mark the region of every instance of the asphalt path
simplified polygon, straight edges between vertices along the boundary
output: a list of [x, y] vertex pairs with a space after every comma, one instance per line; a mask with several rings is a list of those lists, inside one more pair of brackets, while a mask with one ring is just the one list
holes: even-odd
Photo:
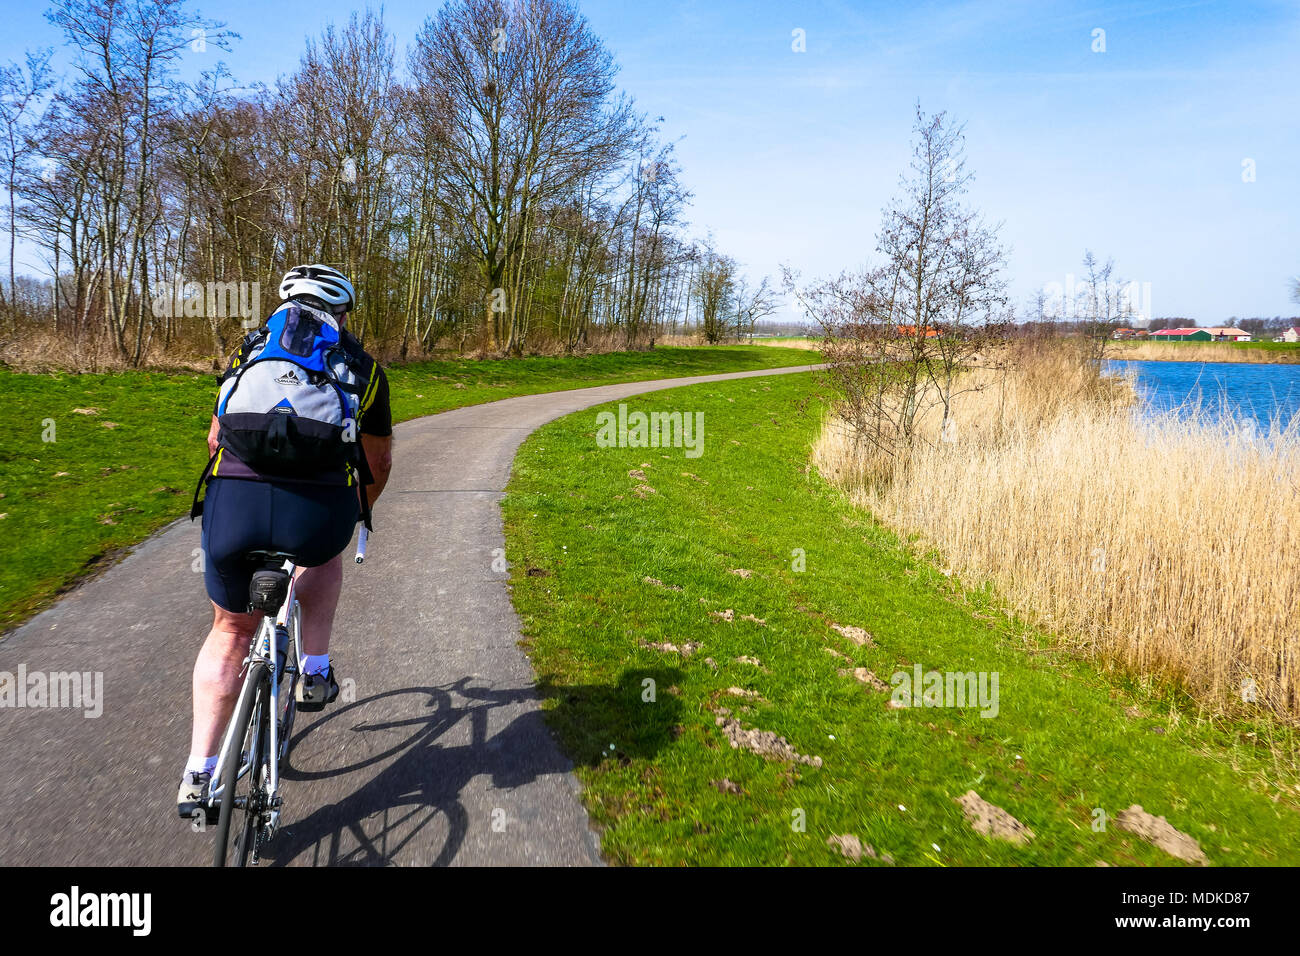
[[[529, 433], [550, 420], [601, 403], [680, 385], [809, 371], [806, 366], [612, 385], [507, 399], [405, 422], [395, 427], [394, 472], [376, 512], [369, 559], [360, 567], [349, 560], [330, 653], [344, 682], [344, 697], [318, 714], [299, 715], [284, 784], [285, 824], [267, 849], [270, 865], [600, 865], [599, 839], [588, 822], [570, 766], [545, 726], [507, 588], [508, 572], [493, 570], [505, 547], [500, 504], [516, 449]], [[0, 707], [0, 865], [207, 865], [212, 837], [176, 818], [174, 796], [189, 745], [191, 672], [200, 640], [210, 625], [211, 613], [199, 571], [199, 525], [178, 520], [0, 641], [0, 672], [102, 674], [102, 698], [89, 717], [84, 709]]]

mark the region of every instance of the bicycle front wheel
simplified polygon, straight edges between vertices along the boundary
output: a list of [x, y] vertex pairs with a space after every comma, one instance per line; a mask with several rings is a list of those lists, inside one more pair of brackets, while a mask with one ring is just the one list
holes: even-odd
[[[254, 663], [247, 679], [250, 687], [233, 719], [236, 730], [233, 759], [229, 760], [222, 783], [223, 788], [213, 859], [213, 866], [246, 866], [251, 852], [264, 827], [267, 797], [264, 771], [269, 745], [269, 697], [271, 674], [265, 663]], [[246, 755], [247, 774], [239, 777], [241, 753]]]
[[[278, 729], [279, 749], [278, 760], [282, 768], [288, 764], [289, 749], [296, 713], [296, 690], [300, 676], [298, 672], [301, 628], [301, 610], [299, 602], [295, 600], [288, 621], [288, 639], [284, 655], [280, 662], [282, 676], [278, 692]], [[284, 672], [291, 666], [293, 672], [291, 676], [284, 676]]]

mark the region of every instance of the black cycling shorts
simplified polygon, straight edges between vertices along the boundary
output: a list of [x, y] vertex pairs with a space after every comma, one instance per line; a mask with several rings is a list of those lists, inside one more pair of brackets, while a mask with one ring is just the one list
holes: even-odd
[[208, 482], [202, 517], [202, 546], [205, 584], [209, 597], [223, 609], [241, 614], [247, 611], [249, 582], [257, 565], [246, 559], [249, 551], [281, 551], [295, 556], [297, 566], [313, 567], [325, 564], [348, 547], [360, 513], [356, 486], [283, 483], [249, 480], [213, 478]]

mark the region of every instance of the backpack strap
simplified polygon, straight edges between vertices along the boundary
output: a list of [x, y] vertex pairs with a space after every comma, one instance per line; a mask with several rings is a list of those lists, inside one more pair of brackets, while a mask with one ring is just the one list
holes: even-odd
[[330, 372], [330, 378], [342, 391], [361, 397], [369, 387], [370, 379], [365, 374], [365, 363], [362, 359], [355, 356], [340, 342], [327, 352], [325, 365], [327, 370], [331, 369], [333, 361], [337, 359], [350, 371], [355, 374], [357, 382], [353, 383], [340, 380]]
[[248, 332], [239, 346], [226, 370], [216, 377], [218, 387], [237, 372], [260, 341], [266, 338], [268, 332], [267, 327], [263, 326], [258, 329]]
[[361, 511], [361, 519], [367, 531], [373, 531], [372, 522], [372, 513], [366, 491], [366, 487], [375, 483], [373, 475], [369, 467], [360, 439], [356, 443], [355, 459], [356, 463], [356, 473], [358, 478], [359, 496]]
[[191, 521], [202, 515], [203, 511], [204, 500], [200, 500], [200, 496], [204, 487], [204, 483], [209, 476], [214, 463], [222, 450], [220, 445], [216, 452], [212, 454], [199, 479], [195, 489], [190, 516]]

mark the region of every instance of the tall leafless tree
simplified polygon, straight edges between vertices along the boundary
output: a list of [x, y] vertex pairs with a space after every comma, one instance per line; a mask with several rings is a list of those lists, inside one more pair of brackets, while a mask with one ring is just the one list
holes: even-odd
[[977, 360], [987, 360], [1011, 325], [1003, 279], [1004, 253], [997, 240], [997, 230], [961, 201], [971, 178], [965, 167], [961, 127], [951, 124], [943, 113], [926, 116], [917, 105], [912, 158], [899, 195], [885, 208], [876, 246], [879, 264], [801, 288], [797, 273], [786, 271], [785, 286], [824, 332], [824, 348], [832, 379], [843, 398], [839, 409], [861, 440], [869, 441], [884, 455], [895, 458], [917, 439], [917, 422], [922, 411], [936, 403], [942, 406], [944, 435], [950, 434], [954, 400], [971, 380], [959, 374]]

